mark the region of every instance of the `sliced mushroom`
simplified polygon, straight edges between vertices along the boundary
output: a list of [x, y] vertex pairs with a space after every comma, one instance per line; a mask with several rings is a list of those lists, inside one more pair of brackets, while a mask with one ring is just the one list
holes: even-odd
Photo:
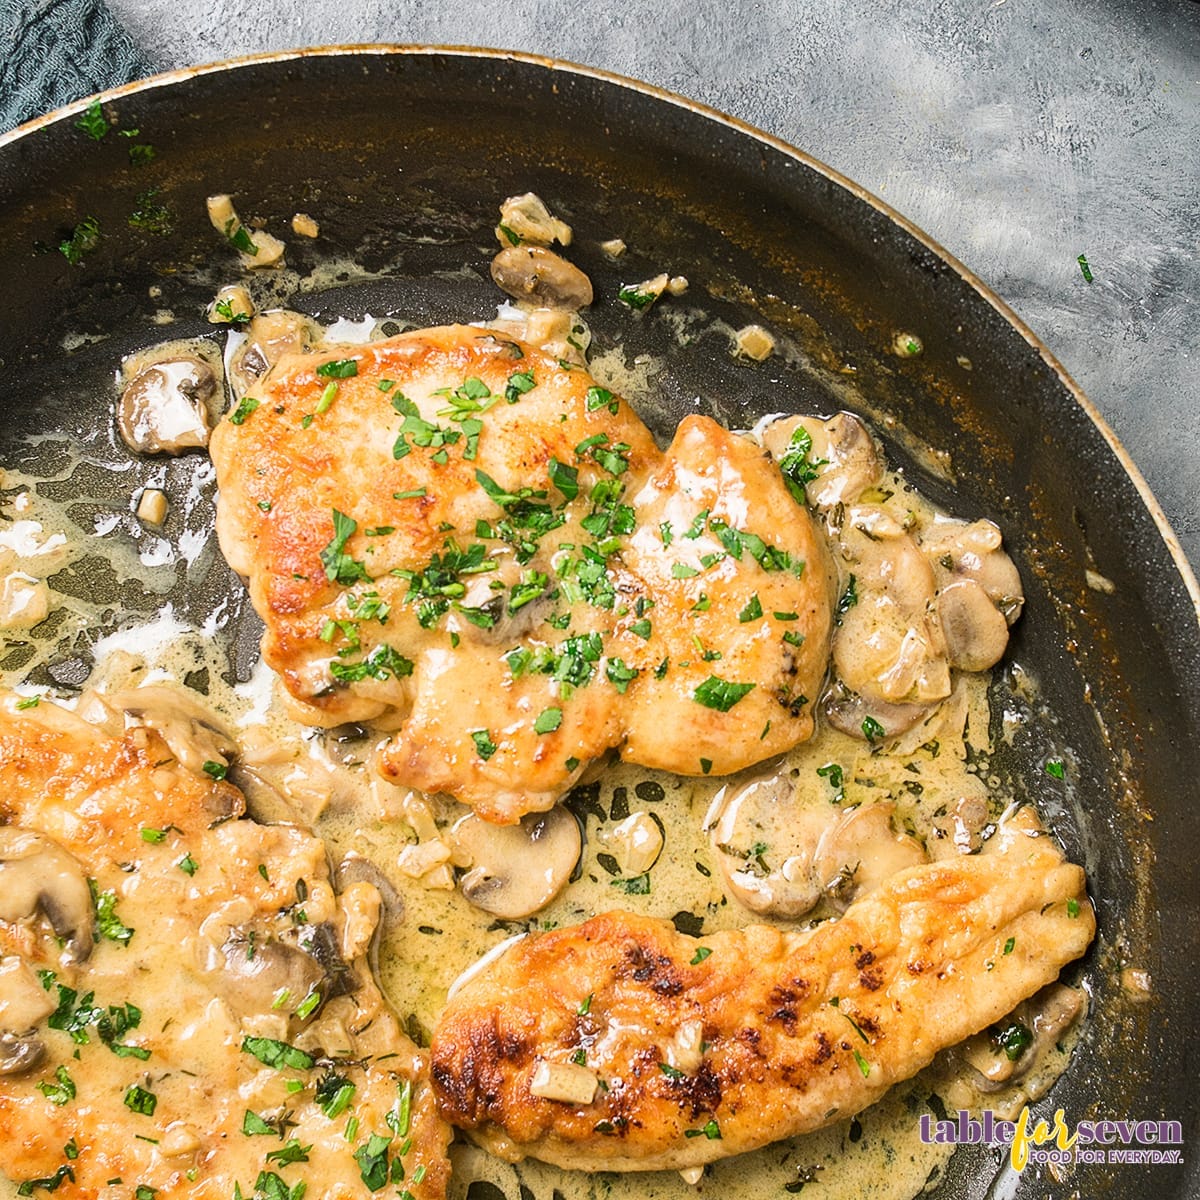
[[544, 813], [528, 814], [518, 825], [495, 826], [470, 813], [459, 820], [451, 831], [457, 861], [470, 861], [471, 865], [459, 882], [465, 898], [478, 908], [504, 919], [516, 919], [531, 915], [549, 903], [566, 885], [581, 853], [581, 836], [574, 816], [560, 807]]
[[62, 960], [66, 963], [80, 963], [89, 957], [93, 945], [94, 912], [91, 892], [79, 861], [50, 837], [6, 825], [0, 828], [0, 920], [13, 922], [30, 918], [40, 911], [63, 944]]
[[787, 770], [775, 770], [758, 775], [743, 784], [731, 784], [720, 790], [712, 808], [717, 814], [709, 823], [710, 840], [718, 866], [732, 895], [753, 912], [795, 919], [810, 911], [821, 899], [821, 886], [813, 876], [813, 861], [823, 835], [839, 812], [822, 801], [822, 807], [809, 807], [798, 801], [795, 786]]
[[932, 858], [940, 859], [961, 854], [975, 854], [982, 848], [990, 821], [990, 816], [985, 785], [979, 782], [980, 793], [960, 797], [948, 811], [934, 819], [932, 833], [928, 846]]
[[495, 231], [500, 244], [507, 247], [513, 244], [514, 238], [519, 242], [530, 242], [547, 247], [557, 240], [563, 246], [570, 245], [572, 238], [571, 226], [553, 216], [543, 201], [535, 193], [530, 192], [507, 198], [500, 207], [500, 222]]
[[226, 765], [236, 752], [236, 744], [229, 732], [192, 690], [183, 687], [166, 684], [153, 684], [107, 694], [105, 698], [108, 704], [121, 710], [135, 722], [158, 732], [181, 765], [192, 772], [200, 772], [208, 762]]
[[1061, 984], [1052, 984], [1020, 1004], [1013, 1012], [989, 1029], [968, 1039], [959, 1049], [958, 1055], [971, 1069], [971, 1081], [978, 1090], [987, 1093], [996, 1092], [1029, 1074], [1046, 1050], [1078, 1019], [1084, 1008], [1084, 996], [1080, 990]]
[[840, 504], [851, 504], [882, 479], [883, 462], [873, 437], [865, 425], [849, 412], [841, 412], [825, 421], [812, 417], [789, 417], [772, 421], [763, 432], [762, 443], [774, 459], [782, 463], [788, 453], [797, 451], [792, 438], [802, 428], [812, 440], [806, 457], [817, 476], [805, 487], [809, 501], [824, 512], [829, 512]]
[[532, 245], [517, 245], [500, 251], [493, 260], [491, 267], [492, 278], [499, 287], [516, 300], [530, 302], [538, 306], [571, 311], [591, 305], [594, 291], [588, 277], [571, 263], [544, 247]]
[[285, 354], [301, 353], [311, 349], [321, 338], [321, 330], [312, 319], [304, 315], [286, 310], [273, 310], [256, 315], [247, 326], [245, 343], [233, 354], [230, 365], [230, 375], [237, 397], [246, 392]]
[[937, 612], [951, 665], [963, 671], [981, 671], [989, 669], [1001, 659], [1008, 645], [1008, 624], [1005, 617], [993, 603], [981, 585], [970, 579], [961, 579], [942, 589], [937, 596]]
[[840, 607], [840, 623], [833, 644], [833, 664], [845, 688], [863, 698], [876, 722], [875, 705], [921, 710], [950, 696], [951, 682], [945, 640], [936, 618], [934, 574], [928, 561], [910, 535], [886, 536], [866, 532], [856, 525], [843, 530], [842, 551], [848, 573], [853, 576], [853, 591], [848, 582]]
[[0, 958], [0, 1076], [20, 1074], [37, 1066], [44, 1054], [45, 1048], [35, 1029], [57, 1007], [30, 967], [21, 957], [13, 955]]
[[331, 925], [325, 924], [300, 926], [294, 935], [279, 936], [252, 926], [225, 927], [226, 935], [219, 945], [205, 943], [201, 967], [220, 995], [240, 1017], [278, 1015], [287, 1018], [302, 1008], [304, 1019], [312, 1016], [325, 1001], [355, 989], [352, 972], [341, 957], [338, 936]]
[[891, 739], [915, 727], [930, 714], [930, 706], [926, 704], [893, 705], [874, 699], [869, 700], [835, 683], [825, 700], [825, 713], [831, 725], [840, 731], [857, 738], [867, 737], [867, 730], [876, 726], [883, 731], [881, 738]]
[[844, 812], [836, 823], [828, 828], [822, 837], [814, 859], [815, 879], [827, 897], [841, 910], [900, 871], [928, 861], [925, 850], [916, 838], [896, 831], [892, 822], [895, 806], [888, 801], [863, 805]]
[[949, 517], [938, 517], [922, 535], [922, 550], [931, 560], [939, 588], [944, 589], [957, 580], [966, 579], [977, 583], [1011, 626], [1019, 616], [1024, 602], [1023, 589], [1017, 568], [1002, 547], [1002, 533], [992, 521], [980, 520], [969, 523]]
[[189, 449], [206, 447], [211, 429], [207, 402], [215, 394], [217, 383], [213, 370], [199, 359], [183, 358], [156, 363], [140, 371], [124, 388], [117, 409], [118, 429], [126, 445], [136, 452], [152, 454], [163, 453], [175, 455]]

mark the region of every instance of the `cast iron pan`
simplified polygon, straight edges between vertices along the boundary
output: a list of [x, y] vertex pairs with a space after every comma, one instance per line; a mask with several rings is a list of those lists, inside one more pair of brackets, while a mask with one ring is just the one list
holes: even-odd
[[[244, 215], [262, 215], [280, 233], [298, 209], [319, 216], [321, 239], [289, 238], [288, 262], [302, 273], [341, 260], [291, 303], [320, 317], [396, 315], [418, 323], [489, 317], [498, 296], [486, 277], [499, 198], [532, 188], [576, 228], [572, 257], [594, 277], [600, 302], [588, 314], [598, 344], [665, 355], [661, 409], [644, 414], [662, 436], [702, 397], [705, 409], [735, 428], [783, 408], [827, 413], [849, 404], [866, 414], [921, 485], [960, 514], [996, 519], [1023, 574], [1028, 602], [1010, 657], [1037, 673], [1042, 700], [994, 764], [1048, 812], [1072, 856], [1086, 862], [1101, 932], [1081, 974], [1092, 995], [1090, 1027], [1067, 1073], [1037, 1111], [1064, 1107], [1070, 1122], [1090, 1117], [1178, 1119], [1186, 1130], [1183, 1167], [1083, 1167], [1064, 1185], [1031, 1167], [1016, 1179], [995, 1152], [958, 1152], [936, 1196], [1181, 1197], [1200, 1193], [1200, 1157], [1188, 1153], [1200, 1111], [1197, 988], [1200, 960], [1200, 655], [1196, 584], [1138, 473], [1061, 368], [994, 295], [905, 221], [821, 164], [725, 117], [629, 81], [524, 56], [461, 50], [354, 48], [277, 56], [169, 75], [107, 94], [107, 113], [138, 138], [89, 139], [75, 127], [82, 104], [0, 139], [0, 274], [3, 290], [0, 462], [44, 476], [60, 475], [63, 441], [82, 442], [86, 464], [46, 490], [79, 500], [73, 514], [87, 531], [97, 511], [128, 512], [130, 494], [162, 463], [131, 461], [111, 431], [112, 370], [123, 354], [167, 337], [209, 333], [202, 310], [235, 266], [203, 215], [206, 193], [234, 190]], [[178, 615], [198, 625], [220, 611], [233, 675], [247, 672], [259, 633], [240, 584], [213, 550], [177, 572], [166, 598], [83, 560], [50, 582], [104, 604], [108, 626], [145, 620], [170, 598]], [[613, 300], [618, 286], [666, 269], [687, 274], [690, 301], [736, 327], [757, 319], [803, 347], [806, 364], [737, 365], [716, 333], [680, 348], [662, 307], [637, 320]], [[186, 502], [201, 455], [169, 465], [170, 537], [211, 522], [211, 483]], [[93, 634], [64, 638], [55, 660], [33, 678], [67, 693], [87, 676]], [[95, 217], [103, 237], [76, 267], [56, 247], [84, 217]], [[1137, 1006], [1124, 998], [1116, 976], [1127, 963], [1151, 972], [1154, 999]], [[926, 353], [903, 362], [890, 351], [896, 331], [918, 333]], [[950, 451], [952, 481], [926, 470], [920, 444]], [[619, 233], [632, 249], [617, 271], [596, 244]], [[130, 226], [130, 215], [168, 209], [170, 233]], [[1042, 769], [1051, 753], [1067, 760], [1064, 784]], [[153, 162], [131, 164], [131, 142], [154, 145]], [[1112, 581], [1111, 592], [1087, 586], [1087, 568]], [[21, 671], [20, 644], [5, 651], [4, 668]], [[160, 308], [176, 314], [170, 327], [153, 323]], [[132, 519], [107, 536], [131, 536]]]

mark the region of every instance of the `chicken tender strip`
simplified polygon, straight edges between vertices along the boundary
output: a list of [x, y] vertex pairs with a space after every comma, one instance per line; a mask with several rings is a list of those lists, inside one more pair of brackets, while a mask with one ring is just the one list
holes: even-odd
[[574, 367], [529, 344], [477, 327], [449, 326], [282, 359], [213, 434], [211, 449], [220, 488], [217, 530], [229, 564], [248, 578], [252, 602], [266, 625], [262, 652], [310, 724], [374, 721], [398, 731], [379, 759], [382, 772], [397, 784], [452, 795], [498, 823], [550, 808], [594, 759], [615, 748], [635, 762], [690, 775], [731, 772], [792, 747], [812, 734], [812, 706], [827, 666], [833, 588], [826, 550], [805, 508], [789, 496], [778, 470], [760, 448], [703, 417], [686, 418], [664, 455], [629, 405]]
[[[0, 1075], [0, 1171], [10, 1179], [70, 1196], [108, 1195], [114, 1178], [158, 1197], [225, 1200], [235, 1194], [289, 1194], [350, 1198], [371, 1196], [359, 1150], [420, 1200], [441, 1200], [448, 1181], [449, 1128], [435, 1112], [425, 1056], [403, 1035], [369, 974], [364, 956], [379, 913], [379, 893], [361, 882], [335, 896], [322, 842], [297, 827], [259, 825], [242, 817], [244, 798], [230, 783], [181, 766], [157, 731], [135, 726], [119, 737], [45, 701], [23, 712], [10, 695], [0, 699], [0, 1038], [6, 1054], [16, 1038], [33, 1047], [32, 1065]], [[12, 857], [31, 833], [40, 856]], [[67, 922], [75, 928], [62, 949], [54, 935]]]
[[[927, 1065], [938, 1051], [984, 1029], [1052, 979], [1087, 948], [1096, 928], [1081, 868], [1067, 863], [1055, 843], [1024, 809], [994, 837], [988, 853], [908, 868], [850, 907], [841, 918], [800, 933], [759, 926], [694, 939], [677, 933], [670, 922], [613, 911], [572, 928], [526, 937], [460, 985], [433, 1036], [431, 1074], [441, 1112], [495, 1154], [513, 1161], [529, 1155], [563, 1167], [595, 1171], [640, 1171], [694, 1167], [846, 1119]], [[547, 1098], [530, 1088], [547, 1064], [596, 1086], [591, 1103]]]

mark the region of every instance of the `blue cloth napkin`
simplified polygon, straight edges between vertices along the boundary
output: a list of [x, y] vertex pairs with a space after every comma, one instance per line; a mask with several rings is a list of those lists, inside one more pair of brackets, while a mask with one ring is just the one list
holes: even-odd
[[147, 75], [154, 69], [100, 0], [0, 0], [0, 130], [5, 130], [83, 96]]

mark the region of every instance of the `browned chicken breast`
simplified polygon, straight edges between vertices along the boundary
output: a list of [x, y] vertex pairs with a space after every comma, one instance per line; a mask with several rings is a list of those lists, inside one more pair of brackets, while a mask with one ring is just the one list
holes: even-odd
[[986, 1028], [1044, 985], [1089, 945], [1095, 926], [1080, 867], [1069, 865], [1026, 808], [1002, 827], [985, 852], [904, 869], [855, 904], [841, 918], [798, 933], [758, 925], [695, 939], [677, 933], [671, 923], [614, 911], [569, 929], [525, 937], [461, 984], [434, 1033], [431, 1076], [443, 1114], [503, 1158], [531, 1156], [570, 1168], [625, 1171], [691, 1167], [819, 1128], [859, 1111], [929, 1063], [936, 1052]]
[[499, 333], [454, 325], [281, 360], [215, 431], [210, 445], [220, 484], [218, 531], [226, 558], [250, 583], [251, 598], [266, 623], [263, 655], [314, 724], [376, 719], [399, 729], [382, 754], [382, 770], [398, 784], [454, 795], [494, 822], [549, 808], [592, 759], [613, 748], [637, 762], [688, 774], [730, 772], [790, 748], [812, 734], [812, 706], [826, 670], [831, 626], [830, 574], [825, 551], [805, 508], [788, 494], [778, 470], [758, 447], [702, 417], [687, 418], [664, 454], [626, 402], [597, 385], [585, 370]]
[[142, 726], [116, 736], [45, 702], [24, 711], [8, 696], [0, 708], [0, 1172], [35, 1195], [38, 1188], [65, 1196], [116, 1195], [106, 1185], [120, 1180], [126, 1196], [228, 1199], [235, 1195], [367, 1197], [390, 1181], [419, 1200], [434, 1200], [446, 1194], [448, 1128], [435, 1113], [423, 1055], [398, 1029], [366, 967], [364, 956], [378, 916], [379, 892], [362, 882], [334, 895], [322, 843], [297, 827], [263, 826], [242, 818], [243, 800], [216, 762], [185, 770], [159, 733]]

